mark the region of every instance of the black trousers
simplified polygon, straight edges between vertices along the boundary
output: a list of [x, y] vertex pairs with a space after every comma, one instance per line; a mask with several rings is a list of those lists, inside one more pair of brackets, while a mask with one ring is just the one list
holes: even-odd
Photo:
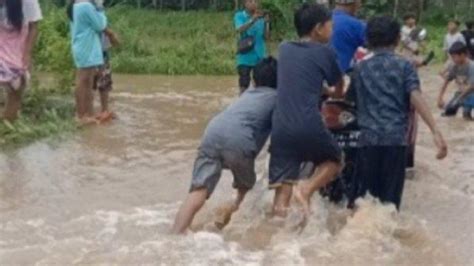
[[254, 67], [251, 66], [241, 65], [237, 67], [239, 78], [239, 82], [240, 94], [241, 94], [247, 90], [250, 86], [251, 81], [254, 73]]
[[406, 146], [375, 146], [371, 147], [364, 147], [360, 149], [357, 156], [356, 181], [359, 185], [359, 190], [355, 196], [364, 196], [368, 193], [377, 198], [384, 203], [393, 203], [399, 209], [403, 192], [406, 172], [405, 173], [407, 150]]

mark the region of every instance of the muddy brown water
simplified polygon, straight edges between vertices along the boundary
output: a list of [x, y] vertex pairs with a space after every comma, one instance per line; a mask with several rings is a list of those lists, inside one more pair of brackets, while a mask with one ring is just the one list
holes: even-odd
[[268, 154], [262, 153], [258, 166], [260, 181], [228, 228], [218, 234], [207, 228], [212, 221], [213, 208], [232, 195], [230, 174], [224, 175], [215, 195], [197, 218], [194, 227], [201, 230], [183, 237], [170, 236], [168, 231], [178, 207], [187, 193], [193, 162], [202, 132], [211, 117], [233, 101], [237, 91], [234, 77], [188, 77], [116, 76], [116, 89], [113, 94], [114, 107], [120, 118], [109, 125], [87, 129], [73, 136], [44, 140], [14, 151], [0, 152], [0, 265], [69, 265], [73, 264], [104, 265], [410, 265], [473, 265], [474, 235], [473, 221], [474, 215], [474, 123], [466, 123], [460, 118], [444, 119], [433, 106], [441, 80], [426, 69], [422, 73], [425, 91], [450, 144], [450, 157], [442, 163], [434, 159], [435, 152], [427, 127], [421, 126], [415, 177], [407, 182], [401, 214], [397, 215], [393, 207], [384, 206], [369, 199], [361, 200], [359, 211], [352, 217], [342, 209], [316, 197], [313, 215], [307, 228], [301, 233], [293, 232], [292, 225], [298, 218], [298, 212], [292, 211], [287, 221], [268, 220], [265, 215], [273, 194], [265, 186], [265, 164]]

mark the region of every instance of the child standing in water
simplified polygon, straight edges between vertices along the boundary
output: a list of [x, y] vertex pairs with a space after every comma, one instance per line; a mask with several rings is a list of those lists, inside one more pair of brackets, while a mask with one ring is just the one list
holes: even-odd
[[361, 132], [359, 143], [361, 148], [358, 153], [356, 171], [357, 183], [361, 184], [362, 189], [359, 196], [364, 196], [367, 192], [385, 203], [393, 203], [398, 209], [400, 206], [406, 173], [405, 171], [407, 151], [407, 137], [410, 109], [412, 105], [428, 126], [433, 134], [435, 144], [438, 149], [437, 159], [443, 159], [447, 154], [447, 146], [422, 96], [420, 89], [420, 81], [415, 68], [411, 62], [395, 54], [395, 50], [400, 40], [400, 25], [396, 20], [390, 17], [376, 17], [369, 21], [367, 29], [367, 37], [369, 45], [374, 53], [373, 57], [358, 64], [354, 69], [351, 85], [356, 92], [358, 121]]
[[279, 51], [278, 80], [278, 96], [277, 105], [273, 118], [270, 170], [270, 187], [276, 189], [273, 209], [274, 215], [282, 217], [286, 216], [292, 194], [293, 187], [299, 180], [301, 163], [312, 162], [318, 169], [317, 173], [295, 187], [295, 196], [303, 207], [306, 217], [310, 211], [310, 200], [313, 194], [333, 180], [341, 169], [341, 151], [337, 144], [326, 127], [318, 107], [323, 93], [323, 85], [325, 81], [330, 87], [336, 86], [336, 96], [342, 96], [343, 88], [343, 74], [336, 60], [336, 54], [327, 44], [331, 38], [332, 30], [331, 12], [324, 5], [314, 4], [304, 4], [295, 12], [295, 24], [300, 40], [295, 42], [286, 42], [280, 45]]
[[[472, 120], [472, 111], [474, 107], [474, 63], [470, 58], [468, 47], [463, 42], [458, 42], [453, 44], [449, 52], [453, 62], [453, 64], [449, 70], [444, 83], [441, 89], [438, 101], [438, 108], [445, 109], [444, 114], [446, 116], [455, 116], [462, 105], [463, 107], [463, 117], [467, 120]], [[458, 89], [453, 98], [446, 106], [444, 102], [444, 96], [451, 81], [456, 81]]]
[[21, 101], [23, 93], [27, 85], [32, 58], [33, 49], [37, 39], [38, 31], [38, 22], [42, 19], [42, 15], [38, 0], [0, 0], [0, 88], [5, 87], [7, 91], [7, 98], [3, 118], [11, 121], [16, 119], [21, 106]]
[[74, 60], [76, 67], [76, 107], [77, 117], [80, 122], [85, 124], [98, 122], [94, 116], [93, 105], [93, 91], [95, 78], [97, 74], [98, 68], [104, 65], [104, 61], [102, 43], [102, 34], [107, 26], [107, 19], [102, 8], [102, 2], [94, 3], [89, 0], [73, 0], [68, 10], [68, 12], [71, 22], [72, 50]]
[[246, 194], [254, 185], [256, 181], [256, 176], [254, 164], [257, 157], [269, 136], [271, 129], [271, 118], [276, 102], [277, 64], [276, 60], [270, 57], [257, 64], [254, 70], [254, 81], [256, 88], [246, 90], [237, 101], [213, 119], [206, 129], [194, 167], [190, 193], [178, 212], [172, 231], [174, 233], [184, 233], [191, 224], [196, 213], [201, 209], [205, 202], [212, 194], [221, 176], [223, 169], [229, 169], [234, 177], [234, 187], [238, 193], [237, 199], [228, 206], [224, 206], [222, 216], [215, 224], [220, 229], [227, 225], [233, 213], [237, 211]]

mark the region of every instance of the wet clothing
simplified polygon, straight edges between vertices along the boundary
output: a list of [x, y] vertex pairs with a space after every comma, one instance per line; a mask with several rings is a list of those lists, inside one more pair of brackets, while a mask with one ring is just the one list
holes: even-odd
[[[248, 30], [241, 34], [240, 39], [252, 36], [255, 41], [255, 45], [252, 51], [244, 54], [237, 54], [237, 66], [244, 66], [253, 67], [257, 65], [266, 55], [265, 27], [265, 23], [264, 19], [258, 19]], [[234, 17], [234, 23], [235, 29], [238, 29], [252, 20], [252, 16], [244, 10], [236, 13]]]
[[399, 56], [390, 50], [380, 50], [374, 52], [373, 57], [360, 63], [354, 69], [352, 84], [357, 95], [357, 109], [359, 126], [361, 130], [360, 143], [361, 146], [406, 146], [411, 102], [410, 98], [412, 91], [420, 89], [420, 80], [413, 64]]
[[308, 42], [286, 42], [280, 45], [278, 71], [278, 96], [277, 105], [273, 118], [272, 141], [270, 150], [272, 158], [270, 164], [270, 185], [275, 185], [286, 182], [292, 182], [298, 178], [299, 165], [303, 162], [309, 161], [318, 165], [326, 161], [333, 161], [340, 162], [341, 152], [337, 144], [326, 127], [318, 107], [321, 97], [324, 81], [330, 86], [336, 85], [342, 78], [342, 73], [337, 63], [334, 51], [327, 46], [321, 44]]
[[208, 197], [213, 193], [219, 181], [224, 169], [229, 169], [232, 173], [234, 178], [233, 187], [236, 189], [252, 189], [256, 181], [256, 176], [254, 164], [255, 160], [256, 159], [240, 151], [222, 150], [218, 152], [207, 153], [206, 150], [200, 150], [194, 164], [193, 175], [190, 192], [194, 191], [198, 189], [206, 188], [208, 193]]
[[9, 83], [11, 88], [15, 88], [20, 87], [15, 84], [21, 84], [23, 79], [27, 78], [28, 74], [27, 67], [24, 63], [23, 59], [28, 36], [30, 23], [34, 23], [42, 20], [42, 14], [38, 0], [17, 0], [22, 1], [23, 25], [20, 31], [18, 31], [8, 22], [6, 5], [0, 5], [0, 83]]
[[275, 107], [277, 94], [275, 89], [263, 87], [247, 90], [238, 100], [224, 111], [211, 120], [205, 132], [194, 167], [191, 190], [202, 188], [207, 188], [209, 195], [213, 192], [220, 178], [223, 169], [230, 169], [234, 176], [234, 186], [237, 188], [252, 188], [256, 178], [254, 166], [254, 161], [262, 149], [269, 136], [272, 125], [271, 118]]
[[407, 148], [404, 146], [370, 146], [360, 148], [357, 157], [356, 177], [359, 187], [356, 196], [364, 196], [368, 193], [377, 198], [384, 203], [392, 203], [398, 208], [400, 207], [406, 174], [405, 168], [406, 164]]
[[456, 116], [458, 113], [460, 108], [462, 107], [463, 109], [463, 117], [466, 118], [472, 118], [472, 111], [474, 108], [474, 94], [472, 94], [463, 99], [459, 98], [461, 97], [461, 91], [456, 91], [453, 96], [447, 104], [444, 111], [442, 115], [447, 117]]
[[98, 67], [104, 64], [102, 40], [102, 34], [107, 26], [107, 19], [104, 12], [98, 9], [96, 6], [89, 2], [81, 2], [73, 5], [73, 21], [71, 22], [72, 52], [75, 64], [77, 68], [83, 68]]
[[354, 57], [356, 50], [360, 47], [365, 45], [365, 39], [366, 25], [361, 21], [344, 11], [337, 9], [333, 11], [333, 32], [331, 40], [331, 46], [335, 49], [337, 56], [339, 65], [343, 72], [345, 73], [351, 69], [351, 62]]

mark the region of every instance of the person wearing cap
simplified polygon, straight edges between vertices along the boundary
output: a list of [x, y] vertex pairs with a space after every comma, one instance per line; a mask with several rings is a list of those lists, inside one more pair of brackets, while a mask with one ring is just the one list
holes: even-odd
[[336, 0], [336, 7], [333, 13], [333, 34], [331, 40], [331, 45], [335, 50], [338, 57], [338, 62], [342, 71], [346, 73], [351, 70], [351, 62], [358, 48], [365, 45], [365, 33], [366, 27], [364, 23], [356, 18], [355, 16], [361, 6], [361, 0]]

